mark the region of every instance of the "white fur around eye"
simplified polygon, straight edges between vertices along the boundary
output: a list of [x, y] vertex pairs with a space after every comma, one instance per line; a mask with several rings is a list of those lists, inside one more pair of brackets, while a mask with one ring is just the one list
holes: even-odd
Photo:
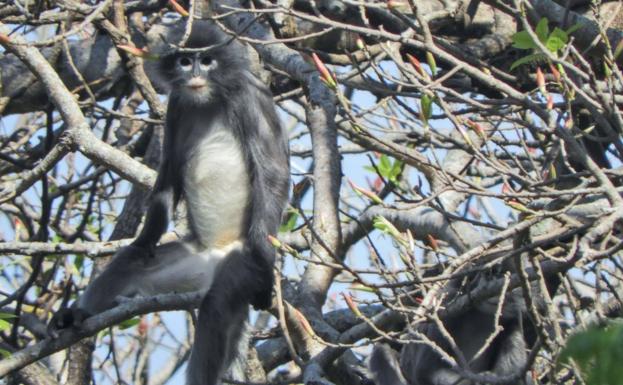
[[205, 71], [209, 71], [215, 69], [217, 66], [217, 61], [214, 59], [212, 59], [209, 64], [204, 64], [203, 61], [200, 61], [200, 66], [201, 70]]
[[188, 71], [192, 69], [193, 65], [193, 61], [191, 58], [184, 56], [180, 56], [176, 61], [177, 66], [183, 71]]

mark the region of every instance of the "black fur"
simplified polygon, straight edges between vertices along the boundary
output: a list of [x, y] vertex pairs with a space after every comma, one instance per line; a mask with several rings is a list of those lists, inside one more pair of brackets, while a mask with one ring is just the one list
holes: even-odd
[[369, 363], [369, 367], [374, 377], [375, 383], [378, 385], [405, 385], [406, 381], [403, 376], [395, 353], [387, 344], [380, 344], [375, 346], [370, 357]]
[[[162, 161], [143, 228], [132, 245], [121, 250], [107, 269], [92, 283], [71, 311], [60, 312], [53, 323], [57, 329], [67, 327], [77, 309], [94, 314], [113, 306], [116, 295], [147, 294], [175, 290], [204, 290], [200, 282], [185, 282], [184, 274], [193, 273], [193, 264], [212, 281], [200, 307], [196, 337], [187, 372], [187, 385], [212, 385], [217, 383], [237, 353], [238, 343], [250, 304], [259, 310], [271, 307], [275, 251], [268, 241], [268, 235], [276, 234], [288, 196], [289, 164], [287, 136], [280, 125], [270, 90], [250, 72], [245, 48], [222, 33], [211, 23], [195, 21], [186, 48], [212, 47], [208, 50], [175, 52], [161, 59], [161, 72], [172, 87], [168, 105]], [[240, 202], [244, 206], [242, 222], [241, 247], [235, 248], [223, 259], [214, 258], [206, 263], [206, 255], [213, 247], [198, 224], [203, 211], [188, 209], [190, 234], [186, 240], [155, 247], [167, 227], [173, 210], [188, 188], [186, 174], [202, 168], [189, 162], [204, 139], [215, 129], [224, 129], [233, 133], [243, 155], [250, 186], [225, 186], [229, 189], [248, 188], [248, 202]], [[205, 80], [207, 86], [189, 87], [191, 79]]]
[[[465, 361], [465, 368], [445, 335], [433, 322], [425, 322], [414, 326], [419, 333], [435, 344], [436, 349], [425, 343], [408, 343], [401, 349], [399, 366], [393, 355], [388, 353], [389, 348], [385, 346], [376, 347], [370, 361], [369, 367], [378, 385], [473, 385], [477, 382], [462, 375], [461, 370], [477, 374], [510, 377], [518, 375], [525, 369], [528, 357], [528, 349], [532, 347], [536, 341], [535, 328], [531, 321], [520, 289], [515, 289], [508, 292], [498, 320], [501, 329], [492, 340], [488, 341], [495, 331], [496, 325], [497, 298], [474, 304], [464, 312], [441, 319], [445, 330], [457, 347]], [[449, 291], [460, 295], [471, 289], [451, 281]], [[533, 384], [528, 374], [510, 382], [514, 385], [526, 385]], [[557, 289], [559, 281], [557, 277], [548, 277], [549, 290], [553, 293]], [[458, 367], [453, 367], [438, 351], [443, 351], [454, 359]], [[536, 298], [537, 309], [542, 310], [545, 305], [541, 298]], [[474, 277], [475, 282], [486, 278], [486, 275]], [[409, 338], [419, 339], [416, 335], [408, 334]], [[486, 349], [480, 351], [486, 344]]]
[[[488, 338], [494, 331], [494, 314], [476, 309], [471, 309], [465, 314], [444, 320], [444, 325], [468, 363], [470, 371], [481, 374], [491, 373], [500, 376], [516, 374], [527, 362], [527, 348], [521, 321], [522, 314], [502, 318], [500, 322], [503, 329], [490, 343], [488, 347], [475, 359], [476, 354], [485, 344]], [[476, 383], [464, 378], [456, 371], [436, 352], [428, 345], [422, 344], [408, 344], [402, 349], [400, 363], [402, 371], [409, 384], [430, 385], [474, 384]], [[429, 324], [419, 329], [431, 340], [456, 359], [446, 338], [441, 333], [436, 326]], [[522, 384], [525, 382], [519, 381], [513, 384]]]
[[[213, 26], [196, 21], [186, 47], [193, 48], [217, 46], [207, 52], [196, 54], [199, 58], [208, 55], [218, 62], [217, 69], [209, 73], [210, 97], [208, 103], [197, 103], [180, 92], [172, 71], [172, 62], [176, 55], [163, 59], [163, 69], [173, 80], [167, 115], [164, 158], [160, 174], [165, 181], [163, 189], [155, 190], [154, 199], [158, 217], [164, 217], [165, 208], [158, 203], [166, 200], [168, 213], [182, 194], [181, 190], [185, 160], [205, 132], [194, 132], [197, 126], [204, 127], [209, 119], [223, 118], [241, 143], [251, 181], [251, 200], [248, 204], [246, 216], [246, 237], [243, 252], [236, 251], [229, 255], [219, 268], [214, 281], [200, 308], [196, 339], [188, 370], [188, 385], [204, 385], [216, 383], [234, 353], [227, 350], [236, 346], [249, 303], [258, 309], [268, 309], [272, 303], [273, 269], [275, 252], [266, 237], [277, 232], [287, 197], [289, 175], [287, 141], [277, 116], [270, 92], [249, 70], [248, 59], [243, 47], [234, 41], [222, 46], [228, 38]], [[157, 242], [165, 227], [143, 229], [143, 234], [148, 235], [150, 244]], [[191, 231], [196, 238], [201, 237], [193, 225], [193, 213], [189, 213]], [[155, 219], [154, 226], [160, 226], [161, 222]], [[139, 237], [139, 243], [146, 239]]]

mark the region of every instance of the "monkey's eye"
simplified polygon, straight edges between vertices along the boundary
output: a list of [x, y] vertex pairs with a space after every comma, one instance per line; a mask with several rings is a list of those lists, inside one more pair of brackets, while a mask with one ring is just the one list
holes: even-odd
[[200, 61], [201, 65], [205, 66], [209, 66], [212, 62], [212, 58], [209, 56], [203, 56]]
[[190, 58], [186, 57], [180, 57], [178, 60], [178, 64], [184, 69], [189, 69], [191, 66], [192, 68], [192, 61]]

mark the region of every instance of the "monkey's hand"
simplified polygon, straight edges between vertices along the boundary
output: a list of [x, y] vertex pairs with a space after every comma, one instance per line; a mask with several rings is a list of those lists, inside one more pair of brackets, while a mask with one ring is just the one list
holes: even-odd
[[48, 334], [53, 338], [57, 338], [60, 330], [66, 329], [74, 327], [80, 328], [84, 320], [91, 316], [89, 312], [81, 308], [73, 307], [68, 308], [63, 308], [56, 312], [48, 324]]
[[270, 273], [262, 274], [263, 279], [261, 285], [261, 289], [254, 293], [251, 303], [255, 310], [267, 310], [271, 308], [272, 304], [272, 291], [274, 280], [274, 276], [271, 268]]
[[253, 298], [251, 304], [255, 310], [267, 310], [271, 308], [272, 304], [272, 289], [267, 291], [263, 291], [256, 294]]

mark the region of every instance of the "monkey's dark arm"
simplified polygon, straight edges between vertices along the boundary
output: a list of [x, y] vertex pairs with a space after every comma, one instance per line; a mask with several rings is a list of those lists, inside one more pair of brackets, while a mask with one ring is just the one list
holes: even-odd
[[166, 176], [160, 176], [166, 174], [161, 171], [151, 196], [151, 201], [146, 216], [143, 227], [140, 233], [131, 245], [148, 250], [151, 256], [155, 246], [167, 228], [169, 221], [174, 199], [174, 190], [172, 185], [166, 180]]
[[167, 117], [163, 147], [163, 155], [156, 182], [151, 193], [150, 202], [142, 229], [138, 236], [130, 245], [146, 250], [151, 257], [155, 247], [162, 235], [167, 229], [176, 199], [175, 192], [171, 157], [168, 152], [173, 151], [172, 135], [171, 128], [173, 123], [171, 118]]
[[266, 309], [270, 307], [272, 300], [272, 288], [274, 280], [273, 269], [275, 258], [275, 251], [268, 241], [268, 235], [276, 235], [281, 221], [282, 214], [287, 202], [288, 195], [289, 173], [288, 141], [287, 136], [281, 125], [269, 90], [258, 80], [249, 74], [249, 83], [250, 90], [246, 94], [251, 99], [246, 102], [245, 114], [241, 118], [250, 120], [242, 123], [244, 127], [257, 127], [253, 140], [243, 141], [245, 149], [250, 156], [251, 184], [251, 197], [249, 225], [247, 236], [247, 246], [258, 270], [260, 281], [257, 289], [253, 294], [251, 304], [258, 309]]

